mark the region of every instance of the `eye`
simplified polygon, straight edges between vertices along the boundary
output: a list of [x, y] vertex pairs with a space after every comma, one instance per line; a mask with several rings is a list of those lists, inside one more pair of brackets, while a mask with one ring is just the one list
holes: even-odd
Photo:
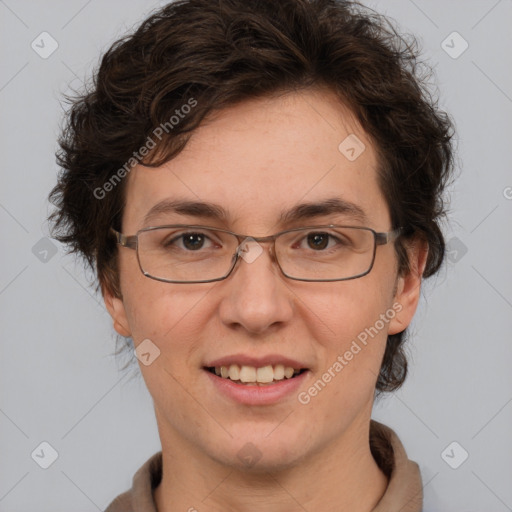
[[302, 240], [307, 242], [307, 249], [311, 249], [317, 252], [321, 252], [326, 249], [330, 249], [337, 245], [343, 246], [348, 244], [343, 239], [338, 236], [334, 236], [332, 233], [324, 232], [311, 232], [304, 236]]
[[308, 234], [306, 238], [308, 243], [308, 246], [314, 249], [324, 249], [328, 246], [330, 235], [326, 233], [315, 233], [311, 234]]
[[[162, 242], [162, 245], [166, 248], [173, 248], [177, 247], [188, 251], [197, 251], [203, 249], [208, 240], [211, 244], [212, 243], [211, 239], [204, 233], [200, 232], [187, 232], [178, 235], [178, 236], [173, 235]], [[176, 241], [182, 241], [182, 244], [177, 244]], [[206, 248], [211, 248], [211, 246], [207, 246]]]

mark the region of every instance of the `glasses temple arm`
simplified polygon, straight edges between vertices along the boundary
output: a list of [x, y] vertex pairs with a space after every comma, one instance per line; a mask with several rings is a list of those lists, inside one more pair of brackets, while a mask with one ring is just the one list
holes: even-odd
[[384, 245], [388, 243], [394, 242], [400, 235], [403, 231], [403, 227], [400, 227], [388, 232], [382, 233], [375, 233], [377, 246], [378, 245]]
[[110, 228], [110, 232], [115, 236], [117, 243], [124, 247], [126, 247], [132, 249], [136, 249], [137, 247], [137, 237], [136, 235], [132, 236], [127, 236], [119, 232], [112, 228]]

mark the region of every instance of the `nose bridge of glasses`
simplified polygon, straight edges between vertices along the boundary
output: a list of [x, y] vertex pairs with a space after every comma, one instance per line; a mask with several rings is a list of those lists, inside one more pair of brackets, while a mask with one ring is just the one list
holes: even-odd
[[[269, 251], [272, 261], [277, 261], [275, 251], [274, 252], [275, 241], [277, 237], [276, 235], [272, 235], [260, 237], [255, 237], [248, 235], [237, 235], [238, 245], [236, 251], [236, 257], [243, 257], [246, 261], [251, 262], [264, 251], [263, 244], [269, 244]], [[253, 251], [253, 256], [250, 258], [248, 254], [251, 250], [249, 244], [255, 244], [259, 248]]]

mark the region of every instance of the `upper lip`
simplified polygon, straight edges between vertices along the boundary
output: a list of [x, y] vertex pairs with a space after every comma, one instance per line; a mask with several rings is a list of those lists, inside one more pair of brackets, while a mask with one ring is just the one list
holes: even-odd
[[276, 354], [269, 354], [264, 356], [256, 357], [245, 354], [235, 354], [213, 360], [205, 364], [205, 367], [212, 367], [229, 366], [233, 364], [237, 364], [243, 366], [250, 366], [258, 368], [271, 365], [274, 366], [280, 364], [286, 367], [291, 367], [295, 369], [303, 369], [308, 368], [306, 365], [293, 359]]

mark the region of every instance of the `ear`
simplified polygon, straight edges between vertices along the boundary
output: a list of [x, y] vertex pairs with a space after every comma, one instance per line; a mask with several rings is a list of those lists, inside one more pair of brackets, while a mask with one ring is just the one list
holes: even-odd
[[113, 321], [113, 325], [116, 332], [122, 336], [127, 337], [131, 336], [131, 332], [128, 323], [124, 304], [121, 297], [116, 296], [108, 286], [102, 286], [102, 293], [106, 307]]
[[409, 264], [409, 271], [405, 275], [398, 276], [396, 286], [394, 300], [397, 305], [394, 309], [397, 313], [390, 323], [388, 334], [395, 334], [401, 332], [407, 328], [411, 322], [417, 307], [420, 297], [422, 277], [425, 269], [428, 253], [428, 246], [427, 242], [420, 240], [414, 240], [407, 249]]

